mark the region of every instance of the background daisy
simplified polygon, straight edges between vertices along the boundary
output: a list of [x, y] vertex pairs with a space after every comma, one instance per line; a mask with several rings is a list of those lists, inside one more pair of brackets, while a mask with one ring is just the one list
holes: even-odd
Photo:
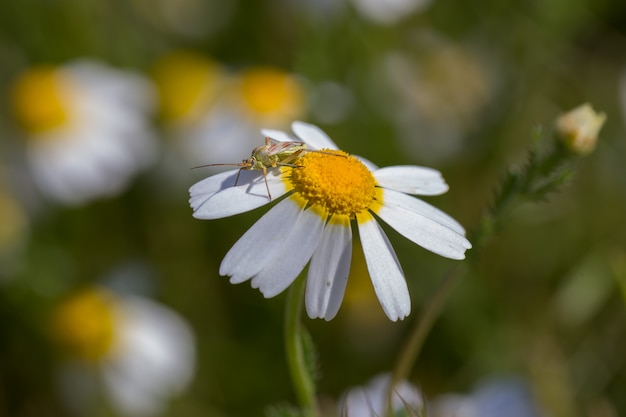
[[79, 205], [98, 197], [118, 195], [127, 186], [136, 173], [154, 160], [156, 151], [153, 133], [148, 118], [154, 106], [154, 94], [151, 84], [139, 75], [115, 69], [94, 61], [78, 61], [62, 66], [44, 66], [29, 68], [14, 81], [13, 104], [15, 114], [24, 128], [26, 160], [34, 181], [41, 193], [54, 200], [69, 205]]
[[[378, 417], [387, 415], [387, 406], [389, 393], [390, 375], [386, 374], [382, 374], [373, 378], [364, 386], [352, 387], [343, 394], [340, 402], [338, 414], [343, 417]], [[391, 408], [397, 415], [416, 416], [420, 416], [425, 415], [425, 405], [420, 391], [414, 386], [406, 381], [402, 381], [395, 386], [393, 391]]]
[[72, 295], [57, 306], [52, 317], [51, 334], [64, 351], [69, 361], [63, 366], [60, 378], [62, 391], [70, 404], [86, 415], [97, 411], [99, 407], [100, 386], [105, 391], [111, 406], [120, 415], [138, 417], [162, 415], [170, 399], [181, 393], [190, 383], [195, 367], [195, 341], [190, 328], [177, 313], [148, 299], [134, 296], [122, 296], [101, 288], [89, 288]]

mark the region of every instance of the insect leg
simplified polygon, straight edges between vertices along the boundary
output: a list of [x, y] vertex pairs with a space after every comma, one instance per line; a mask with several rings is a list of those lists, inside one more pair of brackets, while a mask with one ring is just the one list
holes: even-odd
[[237, 174], [235, 182], [233, 186], [237, 186], [238, 180], [240, 176], [241, 171], [248, 168], [244, 167], [246, 166], [242, 167], [238, 170], [238, 174]]
[[264, 166], [263, 169], [263, 174], [266, 187], [268, 195], [268, 197], [271, 203], [272, 197], [269, 188], [268, 183], [266, 178], [266, 174], [267, 170]]

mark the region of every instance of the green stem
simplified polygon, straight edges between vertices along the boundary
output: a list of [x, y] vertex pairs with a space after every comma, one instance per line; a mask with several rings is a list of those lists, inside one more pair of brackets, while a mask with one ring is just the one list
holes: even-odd
[[288, 364], [293, 384], [298, 400], [299, 404], [303, 411], [303, 415], [307, 417], [317, 417], [319, 414], [315, 396], [315, 385], [311, 375], [308, 370], [303, 349], [300, 318], [302, 310], [302, 302], [304, 295], [305, 285], [305, 281], [303, 277], [299, 277], [289, 288], [286, 302], [285, 319], [285, 346]]

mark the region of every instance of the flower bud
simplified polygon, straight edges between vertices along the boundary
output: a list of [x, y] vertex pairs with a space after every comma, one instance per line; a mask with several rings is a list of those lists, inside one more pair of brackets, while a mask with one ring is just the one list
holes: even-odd
[[605, 113], [596, 113], [587, 102], [558, 117], [556, 121], [556, 127], [557, 135], [569, 151], [581, 155], [586, 155], [594, 150], [597, 140], [598, 134], [606, 119]]

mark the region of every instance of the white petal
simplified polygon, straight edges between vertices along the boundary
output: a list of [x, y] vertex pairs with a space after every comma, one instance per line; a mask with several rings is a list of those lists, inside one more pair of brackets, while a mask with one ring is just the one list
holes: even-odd
[[[200, 219], [214, 219], [226, 217], [249, 211], [269, 203], [273, 199], [280, 198], [287, 190], [284, 183], [279, 177], [280, 173], [279, 169], [269, 169], [265, 179], [261, 170], [233, 170], [210, 177], [197, 183], [190, 188], [190, 205], [194, 210], [193, 217]], [[236, 179], [238, 185], [234, 186]]]
[[299, 140], [291, 136], [287, 133], [282, 131], [271, 129], [262, 129], [261, 132], [262, 133], [264, 137], [269, 137], [277, 141], [282, 142], [298, 142]]
[[195, 342], [194, 337], [185, 321], [173, 311], [146, 299], [135, 297], [124, 297], [120, 306], [120, 321], [114, 350], [103, 368], [106, 385], [115, 403], [126, 415], [154, 415], [166, 404], [170, 397], [179, 393], [189, 384], [195, 368]]
[[203, 194], [212, 194], [219, 191], [233, 186], [235, 181], [236, 176], [240, 169], [234, 169], [216, 174], [202, 180], [190, 187], [189, 191], [192, 197]]
[[386, 314], [392, 321], [405, 318], [410, 313], [411, 307], [409, 292], [403, 272], [392, 247], [382, 229], [369, 213], [357, 215], [358, 227], [366, 262], [375, 291]]
[[465, 236], [465, 230], [462, 225], [449, 215], [439, 209], [424, 201], [401, 192], [385, 189], [383, 192], [383, 205], [390, 207], [399, 207], [405, 210], [420, 214], [435, 221], [460, 234]]
[[458, 223], [444, 213], [422, 201], [404, 194], [390, 190], [384, 190], [383, 199], [384, 203], [376, 213], [382, 219], [402, 235], [419, 245], [439, 255], [453, 259], [464, 259], [466, 250], [471, 248], [471, 244], [463, 235], [463, 231]]
[[306, 143], [309, 148], [313, 150], [326, 149], [338, 149], [337, 145], [329, 138], [327, 134], [318, 127], [314, 125], [297, 121], [292, 123], [292, 129], [299, 138]]
[[318, 247], [313, 255], [308, 272], [306, 294], [306, 309], [309, 317], [330, 320], [336, 315], [343, 299], [350, 268], [352, 249], [352, 239], [350, 223], [347, 219], [340, 223], [331, 220], [325, 227]]
[[[340, 410], [341, 416], [352, 417], [373, 417], [387, 415], [387, 411], [385, 407], [387, 404], [391, 379], [391, 374], [380, 374], [369, 381], [366, 386], [356, 387], [350, 389], [342, 398]], [[414, 386], [404, 380], [397, 383], [393, 388], [392, 408], [395, 415], [424, 415], [418, 411], [424, 409], [424, 401], [421, 392]]]
[[423, 195], [439, 195], [444, 193], [448, 190], [448, 186], [439, 171], [427, 167], [411, 166], [394, 166], [377, 169], [373, 174], [379, 184], [383, 187], [410, 194]]
[[302, 209], [289, 198], [280, 202], [257, 221], [234, 245], [226, 255], [221, 264], [219, 271], [220, 275], [231, 276], [231, 283], [240, 283], [257, 274], [280, 248], [293, 231], [302, 213]]
[[260, 290], [266, 298], [270, 298], [280, 293], [289, 286], [303, 269], [313, 254], [319, 243], [325, 220], [312, 210], [305, 210], [295, 224], [292, 233], [283, 240], [283, 245], [271, 254], [271, 258], [260, 272], [252, 278], [252, 287]]

